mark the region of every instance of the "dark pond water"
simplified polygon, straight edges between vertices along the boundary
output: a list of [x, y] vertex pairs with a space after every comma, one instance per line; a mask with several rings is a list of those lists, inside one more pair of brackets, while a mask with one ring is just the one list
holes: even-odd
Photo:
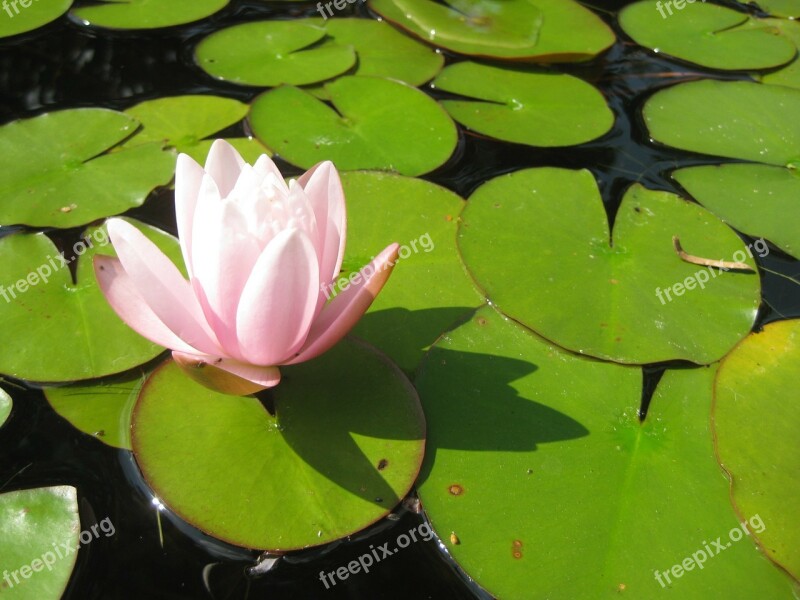
[[[81, 550], [65, 599], [243, 599], [247, 598], [450, 599], [456, 600], [486, 597], [441, 554], [435, 541], [415, 543], [375, 566], [369, 574], [360, 574], [325, 590], [318, 573], [335, 569], [376, 547], [421, 524], [422, 517], [405, 511], [397, 521], [385, 521], [371, 529], [367, 538], [303, 554], [260, 577], [248, 575], [257, 553], [219, 544], [161, 512], [160, 527], [152, 497], [141, 482], [129, 452], [114, 450], [74, 429], [51, 410], [40, 391], [11, 381], [2, 384], [15, 398], [13, 415], [0, 431], [0, 491], [67, 483], [78, 488], [82, 525], [109, 517], [115, 526], [116, 536], [99, 538]], [[0, 123], [52, 110], [83, 106], [104, 106], [120, 110], [146, 99], [171, 95], [211, 92], [248, 102], [261, 90], [213, 82], [191, 63], [192, 46], [209, 31], [255, 18], [314, 16], [314, 5], [298, 9], [278, 4], [234, 0], [226, 10], [198, 24], [152, 33], [93, 33], [62, 19], [37, 32], [0, 42]], [[582, 66], [555, 67], [590, 81], [604, 92], [617, 118], [614, 130], [598, 141], [564, 150], [542, 150], [463, 135], [458, 152], [446, 165], [426, 177], [465, 196], [492, 176], [530, 166], [555, 166], [590, 169], [597, 178], [612, 219], [624, 189], [636, 180], [651, 188], [680, 191], [664, 173], [679, 166], [709, 162], [703, 157], [680, 151], [656, 147], [647, 140], [638, 116], [643, 100], [660, 87], [708, 73], [655, 56], [629, 43], [616, 25], [613, 12], [625, 2], [606, 2], [598, 11], [614, 28], [620, 41], [602, 57]], [[764, 276], [765, 307], [759, 315], [759, 326], [775, 319], [800, 316], [799, 286], [768, 272]], [[131, 215], [175, 233], [174, 219], [167, 192], [155, 195]], [[770, 270], [796, 277], [798, 263], [771, 246], [769, 256], [758, 260]], [[647, 368], [643, 410], [664, 365]], [[78, 230], [52, 234], [64, 248], [79, 238]], [[285, 174], [296, 175], [300, 171], [278, 161]], [[348, 9], [369, 18], [364, 7]], [[232, 129], [225, 135], [243, 134]], [[742, 73], [729, 78], [746, 79]]]

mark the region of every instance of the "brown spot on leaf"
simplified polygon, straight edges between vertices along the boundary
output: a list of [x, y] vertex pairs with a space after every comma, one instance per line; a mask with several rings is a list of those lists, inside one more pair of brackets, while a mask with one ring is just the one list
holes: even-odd
[[450, 539], [451, 543], [454, 545], [459, 545], [460, 541], [458, 537], [455, 532], [451, 532]]
[[380, 471], [384, 470], [388, 465], [388, 460], [384, 458], [383, 458], [378, 462], [377, 469]]
[[487, 322], [485, 318], [481, 316], [476, 319], [477, 324], [482, 326], [486, 324]]
[[515, 539], [512, 543], [512, 556], [516, 559], [522, 559], [522, 548], [523, 544], [521, 540]]
[[448, 489], [448, 490], [451, 495], [458, 496], [463, 494], [464, 493], [464, 489], [461, 485], [457, 484], [452, 484]]

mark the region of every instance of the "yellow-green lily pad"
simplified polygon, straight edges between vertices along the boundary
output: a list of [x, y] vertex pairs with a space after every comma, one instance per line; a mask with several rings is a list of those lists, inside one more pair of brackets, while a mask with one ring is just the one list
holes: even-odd
[[800, 580], [800, 531], [797, 526], [797, 516], [800, 512], [800, 451], [797, 444], [797, 432], [800, 425], [800, 408], [795, 400], [797, 383], [800, 379], [800, 320], [788, 320], [767, 324], [761, 332], [751, 334], [722, 361], [715, 383], [715, 403], [713, 413], [713, 425], [720, 463], [731, 477], [731, 495], [738, 512], [743, 515], [759, 514], [764, 524], [763, 531], [755, 533], [766, 555]]

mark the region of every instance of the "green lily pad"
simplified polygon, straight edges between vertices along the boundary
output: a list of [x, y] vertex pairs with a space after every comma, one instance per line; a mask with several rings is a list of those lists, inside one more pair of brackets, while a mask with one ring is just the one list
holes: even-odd
[[406, 372], [413, 372], [430, 344], [483, 301], [462, 266], [456, 246], [457, 219], [465, 203], [463, 199], [446, 189], [426, 181], [386, 173], [372, 172], [353, 172], [341, 174], [348, 210], [348, 236], [341, 277], [347, 277], [368, 263], [375, 254], [392, 242], [399, 242], [401, 256], [388, 283], [377, 297], [369, 311], [354, 328], [354, 332], [387, 353]]
[[705, 364], [718, 360], [751, 330], [760, 301], [760, 282], [756, 272], [723, 271], [684, 262], [672, 247], [676, 235], [687, 253], [714, 260], [745, 262], [755, 271], [755, 263], [736, 234], [705, 209], [670, 193], [649, 190], [636, 183], [627, 190], [617, 213], [612, 236], [597, 185], [590, 172], [541, 167], [520, 171], [493, 179], [476, 190], [463, 213], [459, 241], [464, 262], [486, 294], [506, 314], [566, 349], [618, 362], [641, 364], [679, 359]]
[[800, 18], [800, 0], [756, 0], [750, 3], [757, 5], [763, 11], [774, 16], [781, 17]]
[[400, 82], [382, 78], [362, 76], [344, 76], [324, 85], [334, 107], [329, 106], [308, 93], [295, 87], [281, 87], [264, 93], [254, 101], [249, 118], [254, 134], [283, 159], [306, 170], [321, 160], [332, 160], [340, 170], [369, 169], [393, 170], [405, 175], [417, 176], [437, 168], [448, 159], [456, 147], [457, 133], [455, 125], [441, 106], [423, 92]]
[[728, 485], [715, 459], [709, 417], [713, 368], [667, 372], [660, 382], [644, 422], [639, 421], [641, 370], [572, 355], [542, 340], [487, 307], [434, 345], [416, 380], [429, 426], [428, 450], [418, 486], [421, 502], [449, 553], [474, 580], [494, 596], [507, 600], [544, 598], [653, 600], [669, 593], [686, 600], [707, 600], [711, 589], [718, 597], [793, 599], [793, 581], [766, 559], [747, 536], [707, 559], [702, 572], [693, 565], [677, 577], [670, 570], [719, 537], [724, 540], [740, 524], [729, 502]]
[[764, 28], [751, 26], [760, 22], [744, 13], [710, 3], [701, 2], [687, 3], [682, 0], [683, 7], [679, 9], [671, 3], [658, 0], [645, 0], [626, 6], [619, 14], [620, 25], [638, 44], [689, 62], [716, 69], [736, 70], [772, 68], [786, 63], [794, 58], [797, 50], [790, 41], [771, 32]]
[[132, 134], [140, 124], [136, 119], [119, 112], [96, 108], [83, 108], [58, 111], [23, 120], [19, 120], [0, 127], [0, 160], [6, 169], [0, 188], [0, 222], [7, 224], [24, 224], [37, 227], [50, 226], [68, 228], [88, 223], [96, 219], [116, 214], [143, 203], [150, 191], [169, 182], [174, 172], [175, 158], [172, 152], [164, 152], [159, 144], [150, 144], [110, 153], [104, 153]]
[[645, 122], [653, 139], [667, 145], [690, 151], [781, 166], [800, 164], [800, 102], [800, 91], [784, 87], [740, 81], [729, 82], [702, 80], [677, 85], [658, 92], [648, 99], [643, 110]]
[[760, 514], [764, 524], [763, 531], [755, 533], [766, 555], [800, 580], [800, 531], [797, 526], [797, 516], [800, 512], [800, 480], [796, 477], [800, 467], [800, 453], [797, 446], [797, 431], [800, 426], [800, 407], [793, 400], [800, 375], [800, 320], [788, 320], [767, 324], [762, 332], [750, 335], [722, 361], [715, 384], [715, 402], [712, 420], [720, 462], [732, 479], [732, 498], [739, 514]]
[[[94, 275], [91, 258], [96, 253], [114, 255], [103, 227], [88, 230], [83, 239], [92, 241], [92, 247], [88, 248], [88, 242], [76, 242], [77, 249], [83, 253], [77, 261], [77, 283], [73, 283], [69, 268], [61, 264], [57, 247], [42, 233], [16, 233], [0, 238], [0, 261], [3, 265], [0, 293], [0, 328], [4, 333], [4, 342], [0, 347], [0, 373], [27, 380], [57, 382], [88, 379], [121, 372], [151, 360], [164, 349], [139, 336], [124, 324], [108, 304], [99, 288]], [[162, 231], [139, 223], [139, 228], [178, 264], [183, 265], [177, 240]]]
[[534, 73], [511, 68], [490, 66], [467, 62], [461, 62], [448, 67], [432, 82], [437, 89], [467, 97], [469, 100], [441, 100], [442, 105], [456, 121], [477, 132], [506, 141], [537, 146], [565, 146], [587, 142], [608, 132], [614, 123], [614, 116], [601, 93], [588, 83], [569, 75], [553, 73]]
[[65, 13], [72, 4], [72, 0], [20, 0], [16, 3], [9, 1], [0, 13], [0, 38], [7, 37], [34, 30], [53, 21]]
[[744, 164], [726, 164], [720, 165], [690, 167], [673, 171], [673, 177], [700, 203], [735, 228], [754, 237], [767, 238], [790, 255], [800, 259], [800, 222], [786, 216], [796, 214], [800, 197], [800, 177], [796, 170], [764, 165]]
[[[800, 55], [785, 67], [766, 74], [758, 74], [753, 77], [766, 84], [775, 85], [781, 85], [800, 89]], [[791, 41], [800, 53], [800, 24], [797, 20], [779, 19], [765, 19], [764, 23]]]
[[88, 25], [112, 29], [151, 29], [175, 26], [197, 21], [216, 13], [228, 4], [229, 0], [103, 0], [100, 4], [76, 8], [70, 13], [76, 18]]
[[325, 29], [311, 22], [283, 20], [247, 23], [219, 30], [201, 41], [195, 51], [195, 62], [212, 77], [238, 84], [255, 86], [302, 85], [318, 82], [340, 75], [351, 68], [356, 62], [356, 54], [351, 46], [337, 43], [326, 37]]
[[[156, 142], [173, 147], [176, 151], [187, 154], [203, 165], [214, 139], [205, 139], [238, 122], [246, 116], [249, 110], [249, 105], [233, 99], [208, 95], [187, 95], [147, 100], [124, 111], [138, 120], [143, 126], [142, 130], [125, 143], [125, 147], [129, 147], [148, 142]], [[267, 148], [253, 138], [226, 138], [240, 153], [247, 162], [254, 163], [261, 154], [270, 154]]]
[[336, 18], [325, 21], [316, 18], [311, 21], [324, 28], [327, 34], [336, 43], [353, 47], [358, 58], [353, 75], [365, 75], [385, 77], [398, 80], [413, 86], [419, 86], [433, 78], [441, 69], [444, 63], [444, 57], [427, 46], [399, 32], [384, 21], [356, 18]]
[[185, 520], [214, 537], [245, 547], [276, 550], [291, 550], [330, 542], [359, 530], [385, 516], [410, 489], [418, 473], [426, 441], [424, 420], [414, 388], [395, 366], [362, 343], [347, 340], [312, 362], [282, 369], [283, 380], [273, 391], [276, 414], [271, 416], [256, 398], [223, 395], [204, 388], [186, 376], [172, 361], [156, 370], [145, 384], [134, 412], [132, 438], [134, 453], [146, 480], [159, 498]]
[[4, 424], [11, 412], [13, 404], [12, 399], [8, 393], [0, 387], [0, 427]]
[[5, 600], [58, 600], [64, 593], [76, 561], [80, 528], [76, 492], [74, 487], [64, 485], [0, 493], [0, 521], [3, 525], [0, 535], [0, 563], [3, 569], [3, 577], [0, 581], [0, 592]]
[[79, 430], [112, 447], [130, 450], [130, 427], [132, 410], [144, 380], [143, 376], [135, 374], [128, 374], [114, 380], [79, 385], [45, 388], [43, 393], [55, 411]]
[[541, 61], [576, 61], [589, 59], [604, 51], [615, 42], [614, 34], [597, 15], [572, 0], [447, 0], [447, 4], [426, 0], [371, 0], [369, 6], [382, 16], [431, 44], [463, 54], [511, 59], [533, 59]]

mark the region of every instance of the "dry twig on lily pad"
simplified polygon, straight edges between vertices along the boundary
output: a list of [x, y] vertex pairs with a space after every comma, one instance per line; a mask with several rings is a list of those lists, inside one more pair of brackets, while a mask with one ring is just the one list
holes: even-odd
[[756, 272], [751, 266], [743, 262], [738, 262], [718, 260], [714, 260], [696, 256], [686, 253], [681, 246], [678, 236], [673, 236], [672, 240], [675, 251], [683, 261], [703, 266], [718, 268], [724, 270], [741, 270], [751, 272]]

